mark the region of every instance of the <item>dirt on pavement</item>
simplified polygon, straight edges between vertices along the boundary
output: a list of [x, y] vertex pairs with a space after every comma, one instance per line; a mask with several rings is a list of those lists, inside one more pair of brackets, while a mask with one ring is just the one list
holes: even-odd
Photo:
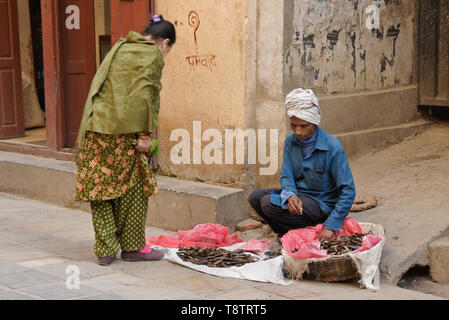
[[[386, 234], [386, 243], [382, 256], [380, 268], [384, 277], [394, 283], [398, 283], [405, 273], [415, 266], [424, 266], [428, 265], [427, 249], [428, 243], [442, 235], [449, 229], [449, 203], [448, 199], [449, 165], [449, 117], [443, 114], [440, 118], [428, 118], [432, 123], [428, 130], [415, 136], [410, 137], [399, 143], [379, 152], [368, 154], [350, 162], [358, 196], [374, 196], [377, 200], [377, 206], [364, 212], [350, 213], [357, 221], [364, 222], [378, 223], [384, 226]], [[421, 284], [414, 289], [425, 288], [429, 290], [445, 292], [449, 298], [449, 290], [430, 282], [430, 278], [422, 278], [412, 283]], [[422, 285], [426, 280], [429, 285]]]

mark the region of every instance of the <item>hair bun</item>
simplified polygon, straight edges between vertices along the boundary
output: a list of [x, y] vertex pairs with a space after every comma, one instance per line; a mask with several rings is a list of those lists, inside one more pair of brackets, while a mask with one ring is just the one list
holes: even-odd
[[152, 20], [151, 18], [151, 22], [152, 24], [164, 21], [163, 16], [161, 15], [153, 15]]

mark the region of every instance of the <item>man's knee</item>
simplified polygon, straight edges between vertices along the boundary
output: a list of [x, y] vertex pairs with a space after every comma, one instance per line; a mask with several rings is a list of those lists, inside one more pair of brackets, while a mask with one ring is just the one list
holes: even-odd
[[260, 200], [260, 204], [261, 208], [264, 213], [265, 214], [269, 216], [276, 216], [281, 209], [281, 211], [283, 210], [279, 207], [271, 203], [271, 196], [269, 195], [264, 195]]
[[260, 189], [255, 189], [248, 197], [247, 201], [251, 204], [252, 208], [253, 206], [259, 204], [261, 199], [263, 195], [260, 191]]

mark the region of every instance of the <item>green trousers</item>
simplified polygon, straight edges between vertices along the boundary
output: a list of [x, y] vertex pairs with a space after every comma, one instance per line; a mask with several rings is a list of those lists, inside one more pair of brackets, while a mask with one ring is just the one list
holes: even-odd
[[142, 183], [138, 182], [121, 197], [116, 199], [103, 201], [90, 201], [94, 229], [95, 233], [95, 241], [94, 252], [98, 258], [105, 257], [115, 257], [121, 248], [122, 251], [138, 251], [144, 248], [146, 244], [145, 237], [145, 227], [148, 205], [148, 197], [144, 195]]

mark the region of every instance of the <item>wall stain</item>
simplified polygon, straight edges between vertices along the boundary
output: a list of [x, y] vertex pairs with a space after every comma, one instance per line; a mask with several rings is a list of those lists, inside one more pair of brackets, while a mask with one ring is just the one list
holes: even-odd
[[[410, 16], [399, 14], [399, 9], [391, 6], [406, 6], [407, 1], [395, 0], [363, 0], [329, 1], [323, 0], [307, 1], [295, 0], [295, 8], [301, 9], [294, 16], [294, 27], [290, 47], [284, 51], [286, 55], [285, 75], [293, 81], [301, 81], [297, 76], [303, 77], [304, 85], [314, 85], [319, 87], [322, 92], [330, 93], [336, 89], [350, 91], [357, 87], [366, 88], [373, 85], [378, 88], [404, 83], [402, 72], [397, 70], [396, 59], [401, 59], [402, 42], [397, 44], [399, 37], [410, 37], [410, 29], [404, 25], [403, 19]], [[365, 28], [364, 10], [371, 4], [375, 4], [381, 10], [394, 10], [393, 13], [386, 12], [382, 17], [382, 24], [376, 29], [369, 30]], [[373, 70], [372, 63], [381, 65]], [[339, 17], [346, 14], [347, 18], [340, 19]], [[348, 72], [353, 74], [353, 79], [349, 76]]]
[[393, 26], [392, 26], [388, 29], [386, 37], [389, 38], [393, 38], [393, 57], [397, 56], [396, 55], [396, 42], [398, 38], [400, 31], [400, 24], [398, 24], [396, 28]]
[[296, 41], [299, 41], [300, 39], [300, 32], [298, 31], [295, 32], [295, 37]]
[[379, 40], [383, 40], [384, 34], [384, 28], [383, 25], [381, 30], [383, 31], [380, 31], [380, 29], [372, 29], [372, 32], [373, 34], [376, 33], [376, 38]]
[[327, 40], [329, 40], [330, 44], [331, 44], [330, 49], [333, 50], [335, 45], [337, 44], [339, 38], [339, 34], [341, 30], [334, 30], [327, 34]]
[[314, 34], [309, 35], [305, 36], [303, 38], [303, 45], [305, 50], [306, 46], [310, 46], [311, 48], [315, 48], [314, 37], [315, 37]]
[[402, 0], [384, 0], [386, 6], [387, 5], [393, 5], [398, 6], [402, 5]]
[[351, 64], [351, 70], [353, 71], [354, 75], [354, 87], [356, 87], [357, 81], [356, 61], [356, 49], [355, 45], [356, 37], [356, 32], [355, 32], [351, 35], [348, 31], [346, 34], [350, 37], [352, 46], [352, 53], [351, 53], [353, 60]]
[[380, 73], [384, 72], [386, 69], [387, 62], [390, 67], [392, 67], [394, 64], [394, 57], [393, 57], [390, 59], [389, 59], [384, 55], [386, 54], [382, 54], [382, 56], [380, 60], [381, 68]]
[[366, 64], [366, 49], [362, 52], [364, 53], [360, 53], [360, 58], [363, 62], [364, 64], [364, 68], [361, 70], [360, 75], [360, 77], [363, 73], [364, 75], [365, 82], [367, 80], [367, 76], [366, 69], [367, 69]]
[[[288, 64], [289, 76], [292, 76], [293, 72], [293, 65], [294, 63], [292, 58], [291, 57], [291, 49], [288, 49], [286, 56], [285, 63], [287, 66]], [[291, 63], [289, 63], [290, 59], [292, 60]]]
[[381, 79], [382, 87], [383, 88], [385, 84], [385, 80], [388, 78], [385, 76], [381, 75]]

